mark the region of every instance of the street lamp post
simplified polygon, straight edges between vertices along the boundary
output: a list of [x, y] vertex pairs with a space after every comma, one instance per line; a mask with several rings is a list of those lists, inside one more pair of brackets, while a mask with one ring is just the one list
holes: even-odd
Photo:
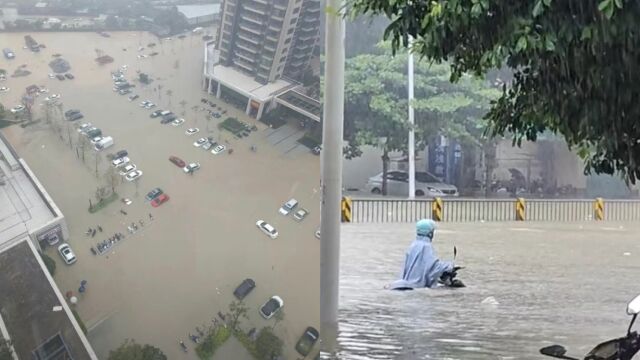
[[321, 155], [321, 187], [322, 191], [321, 212], [321, 245], [320, 268], [320, 312], [322, 344], [322, 351], [334, 353], [337, 344], [340, 247], [341, 196], [342, 188], [342, 159], [344, 108], [344, 77], [345, 55], [344, 39], [345, 35], [345, 24], [342, 12], [343, 5], [341, 0], [327, 0], [326, 23], [325, 65], [323, 137], [323, 149]]
[[410, 43], [408, 58], [408, 119], [410, 127], [408, 138], [408, 154], [409, 190], [408, 199], [415, 199], [415, 151], [414, 110], [412, 103], [414, 98], [414, 61], [412, 45], [413, 42], [411, 38]]

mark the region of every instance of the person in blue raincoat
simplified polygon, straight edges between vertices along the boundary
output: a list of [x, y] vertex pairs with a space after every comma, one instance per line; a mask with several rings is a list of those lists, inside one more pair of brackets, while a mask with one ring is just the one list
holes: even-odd
[[433, 247], [432, 242], [435, 230], [435, 221], [428, 219], [424, 219], [417, 222], [416, 227], [417, 234], [406, 254], [402, 278], [393, 282], [389, 287], [396, 290], [420, 288], [432, 288], [437, 286], [438, 280], [443, 273], [455, 271], [453, 262], [439, 260]]

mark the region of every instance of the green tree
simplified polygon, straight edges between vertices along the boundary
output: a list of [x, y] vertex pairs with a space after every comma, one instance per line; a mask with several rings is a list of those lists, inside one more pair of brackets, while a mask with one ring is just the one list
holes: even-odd
[[230, 323], [231, 329], [236, 330], [238, 329], [240, 319], [243, 318], [247, 319], [248, 308], [241, 300], [235, 301], [234, 299], [229, 306], [229, 310], [231, 317]]
[[158, 348], [147, 344], [144, 345], [138, 344], [133, 339], [126, 339], [122, 345], [115, 350], [110, 351], [108, 360], [166, 360], [167, 358], [165, 354]]
[[7, 340], [2, 337], [0, 337], [0, 360], [13, 360], [13, 352], [11, 346], [11, 342]]
[[[361, 155], [361, 146], [368, 145], [382, 149], [382, 161], [383, 175], [382, 193], [386, 194], [386, 175], [390, 161], [389, 153], [399, 151], [406, 153], [410, 126], [408, 122], [407, 77], [407, 52], [400, 52], [393, 58], [389, 47], [383, 44], [379, 47], [387, 52], [378, 55], [370, 54], [356, 56], [347, 61], [345, 76], [345, 138], [348, 142], [345, 152], [345, 157], [351, 159]], [[455, 84], [449, 83], [449, 70], [446, 65], [429, 63], [424, 61], [416, 61], [414, 68], [414, 94], [416, 149], [421, 151], [436, 135], [444, 135], [464, 142], [481, 145], [483, 123], [480, 119], [487, 109], [491, 99], [497, 97], [500, 93], [486, 82], [467, 77]]]
[[640, 35], [637, 31], [637, 20], [640, 15], [640, 2], [625, 0], [568, 0], [564, 1], [536, 0], [510, 1], [506, 0], [442, 1], [416, 2], [405, 0], [351, 0], [350, 7], [355, 14], [385, 15], [393, 20], [385, 31], [385, 38], [391, 38], [394, 49], [409, 46], [409, 36], [416, 38], [415, 51], [432, 62], [449, 61], [452, 70], [451, 81], [458, 81], [464, 72], [482, 76], [492, 69], [507, 67], [513, 72], [513, 81], [504, 87], [500, 98], [494, 102], [486, 116], [489, 133], [494, 136], [510, 133], [516, 145], [525, 139], [535, 141], [540, 133], [548, 131], [562, 134], [570, 146], [580, 148], [579, 153], [585, 161], [585, 171], [610, 174], [619, 172], [633, 183], [640, 174], [640, 129], [637, 125], [640, 109], [637, 99], [640, 92], [640, 72], [636, 60], [640, 55]]
[[278, 337], [274, 334], [272, 329], [268, 327], [263, 327], [259, 332], [255, 343], [257, 355], [258, 355], [260, 360], [271, 360], [276, 357], [282, 354], [283, 345], [283, 341]]

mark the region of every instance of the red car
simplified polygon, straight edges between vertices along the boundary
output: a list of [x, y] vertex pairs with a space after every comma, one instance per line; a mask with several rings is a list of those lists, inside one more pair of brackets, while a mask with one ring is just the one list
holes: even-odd
[[150, 202], [152, 207], [157, 207], [164, 203], [168, 201], [169, 199], [168, 195], [167, 195], [163, 193], [163, 194], [160, 195]]
[[181, 168], [184, 168], [186, 165], [186, 163], [181, 159], [175, 156], [172, 156], [168, 159], [177, 166]]

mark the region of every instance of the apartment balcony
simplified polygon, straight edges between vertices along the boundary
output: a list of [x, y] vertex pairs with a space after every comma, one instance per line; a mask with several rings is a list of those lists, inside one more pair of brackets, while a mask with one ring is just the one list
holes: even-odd
[[239, 29], [245, 31], [250, 32], [259, 36], [262, 36], [262, 32], [259, 27], [252, 23], [246, 22], [242, 21], [244, 22], [240, 22], [239, 27]]
[[255, 66], [254, 68], [253, 64], [245, 62], [244, 60], [236, 56], [234, 59], [233, 63], [237, 66], [251, 73], [253, 73], [255, 70]]
[[255, 59], [241, 52], [237, 51], [236, 50], [235, 55], [236, 57], [242, 59], [253, 66], [255, 63]]
[[251, 0], [257, 3], [263, 4], [265, 5], [269, 5], [269, 2], [266, 0]]
[[273, 7], [280, 10], [286, 11], [287, 9], [287, 5], [276, 3], [272, 5], [274, 6]]
[[243, 4], [243, 9], [247, 10], [251, 12], [262, 16], [263, 15], [265, 14], [266, 10], [266, 8], [253, 5], [254, 4], [246, 3], [248, 4]]
[[249, 47], [237, 42], [236, 45], [237, 48], [242, 49], [242, 50], [253, 54], [254, 56], [258, 54], [258, 49], [257, 49], [254, 47]]
[[264, 21], [264, 18], [250, 15], [246, 12], [242, 12], [241, 17], [242, 19], [259, 25], [263, 25]]
[[257, 45], [261, 44], [260, 43], [259, 41], [251, 38], [245, 35], [241, 32], [239, 32], [237, 36], [241, 39], [250, 43]]

